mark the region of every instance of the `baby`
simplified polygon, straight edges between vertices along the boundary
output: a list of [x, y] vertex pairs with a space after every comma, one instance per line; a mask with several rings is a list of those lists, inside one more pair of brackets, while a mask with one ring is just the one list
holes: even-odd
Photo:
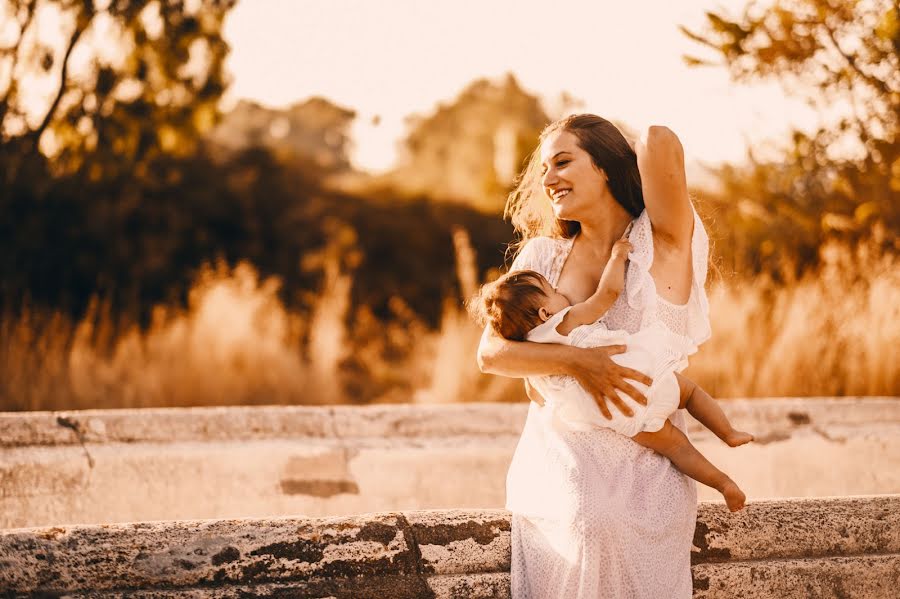
[[[643, 372], [653, 380], [649, 387], [632, 381], [647, 398], [647, 406], [642, 406], [631, 400], [634, 416], [627, 417], [612, 408], [610, 420], [602, 415], [593, 397], [570, 376], [543, 376], [528, 380], [543, 396], [553, 425], [559, 429], [588, 430], [597, 427], [610, 428], [667, 457], [684, 474], [721, 492], [729, 509], [734, 512], [743, 508], [746, 497], [735, 482], [709, 462], [667, 418], [678, 408], [683, 408], [732, 448], [754, 440], [751, 434], [734, 429], [714, 399], [695, 384], [675, 372], [684, 365], [687, 356], [696, 349], [688, 338], [674, 333], [658, 321], [633, 334], [622, 331], [612, 331], [597, 323], [623, 291], [627, 256], [632, 246], [623, 239], [616, 242], [594, 294], [583, 302], [573, 305], [540, 274], [530, 270], [512, 271], [481, 288], [474, 311], [500, 335], [510, 340], [558, 343], [584, 347], [624, 344], [627, 352], [610, 356], [618, 364]], [[631, 398], [619, 392], [623, 400]]]

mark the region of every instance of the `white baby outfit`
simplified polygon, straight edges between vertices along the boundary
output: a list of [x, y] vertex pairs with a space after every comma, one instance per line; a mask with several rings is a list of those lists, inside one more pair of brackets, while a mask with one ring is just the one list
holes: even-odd
[[[689, 599], [692, 595], [690, 556], [696, 519], [697, 499], [696, 482], [677, 470], [667, 458], [606, 427], [577, 430], [554, 426], [549, 409], [530, 401], [527, 418], [506, 477], [506, 509], [511, 512], [511, 599]], [[627, 332], [630, 336], [660, 321], [673, 333], [685, 335], [697, 346], [709, 336], [708, 305], [704, 289], [709, 241], [696, 213], [691, 243], [693, 276], [690, 298], [686, 306], [675, 306], [659, 298], [649, 270], [653, 259], [653, 241], [649, 217], [642, 211], [628, 237], [633, 247], [626, 273], [625, 289], [601, 321], [588, 327]], [[532, 238], [519, 253], [510, 269], [534, 269], [555, 286], [574, 240], [545, 237]], [[683, 410], [677, 410], [669, 417], [675, 426], [686, 433]]]
[[558, 375], [530, 377], [529, 381], [545, 400], [543, 414], [552, 421], [554, 427], [566, 427], [572, 430], [587, 430], [598, 427], [610, 428], [620, 434], [631, 437], [641, 432], [655, 432], [661, 429], [666, 421], [679, 407], [680, 389], [674, 373], [686, 367], [688, 356], [696, 351], [696, 345], [687, 336], [674, 333], [659, 319], [633, 334], [623, 330], [608, 330], [602, 322], [575, 327], [568, 335], [562, 335], [556, 329], [573, 306], [569, 306], [555, 314], [527, 334], [527, 341], [564, 344], [579, 347], [594, 347], [610, 345], [626, 345], [626, 353], [611, 355], [612, 360], [620, 365], [640, 371], [652, 379], [652, 386], [629, 380], [647, 399], [646, 406], [637, 403], [629, 396], [619, 391], [619, 396], [634, 411], [632, 416], [625, 416], [614, 405], [607, 403], [612, 419], [605, 419], [593, 398], [572, 376]]

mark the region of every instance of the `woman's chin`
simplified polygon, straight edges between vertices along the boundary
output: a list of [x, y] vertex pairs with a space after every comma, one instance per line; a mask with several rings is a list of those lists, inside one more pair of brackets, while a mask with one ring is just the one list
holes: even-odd
[[571, 210], [567, 209], [568, 207], [558, 204], [553, 205], [553, 212], [556, 219], [563, 220], [576, 220]]

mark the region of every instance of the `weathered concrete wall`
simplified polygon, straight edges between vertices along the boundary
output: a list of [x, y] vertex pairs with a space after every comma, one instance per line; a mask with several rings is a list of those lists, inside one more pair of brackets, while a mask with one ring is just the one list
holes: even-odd
[[[0, 592], [10, 596], [125, 597], [295, 597], [344, 599], [509, 598], [510, 536], [509, 514], [501, 510], [437, 510], [370, 514], [337, 518], [300, 518], [188, 521], [0, 530]], [[695, 597], [703, 599], [866, 598], [895, 597], [900, 584], [900, 495], [841, 498], [760, 501], [733, 515], [721, 503], [700, 505], [692, 557]]]
[[[446, 406], [270, 407], [0, 413], [0, 527], [204, 518], [266, 517], [293, 514], [324, 516], [382, 511], [446, 508], [502, 508], [505, 497], [505, 476], [528, 405], [459, 404]], [[900, 493], [900, 400], [893, 398], [732, 400], [721, 403], [735, 423], [759, 435], [756, 444], [730, 449], [694, 422], [690, 434], [702, 452], [741, 483], [750, 498]], [[716, 491], [700, 486], [700, 499], [719, 499]]]

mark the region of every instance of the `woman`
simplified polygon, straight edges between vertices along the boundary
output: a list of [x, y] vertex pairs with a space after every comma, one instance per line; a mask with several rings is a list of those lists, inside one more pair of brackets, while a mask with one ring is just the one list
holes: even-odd
[[[507, 212], [523, 239], [512, 269], [536, 269], [573, 303], [584, 301], [595, 289], [614, 243], [634, 220], [628, 239], [634, 247], [626, 275], [625, 290], [603, 319], [607, 327], [634, 332], [658, 319], [677, 332], [690, 335], [699, 346], [709, 335], [708, 309], [704, 288], [709, 241], [688, 197], [681, 144], [666, 127], [651, 127], [633, 149], [615, 126], [596, 115], [574, 115], [549, 125], [508, 203]], [[697, 507], [696, 483], [676, 470], [666, 458], [610, 430], [554, 432], [541, 412], [542, 398], [525, 383], [532, 404], [507, 477], [507, 509], [513, 512], [511, 581], [513, 599], [681, 598], [692, 596], [690, 554]], [[619, 346], [585, 349], [561, 345], [507, 341], [486, 328], [477, 354], [481, 371], [515, 377], [566, 374], [574, 376], [595, 398], [602, 413], [609, 418], [611, 408], [630, 416], [629, 401], [646, 401], [627, 379], [651, 383], [642, 373], [615, 364], [608, 356], [625, 350]], [[682, 430], [686, 429], [681, 409], [670, 419]]]

